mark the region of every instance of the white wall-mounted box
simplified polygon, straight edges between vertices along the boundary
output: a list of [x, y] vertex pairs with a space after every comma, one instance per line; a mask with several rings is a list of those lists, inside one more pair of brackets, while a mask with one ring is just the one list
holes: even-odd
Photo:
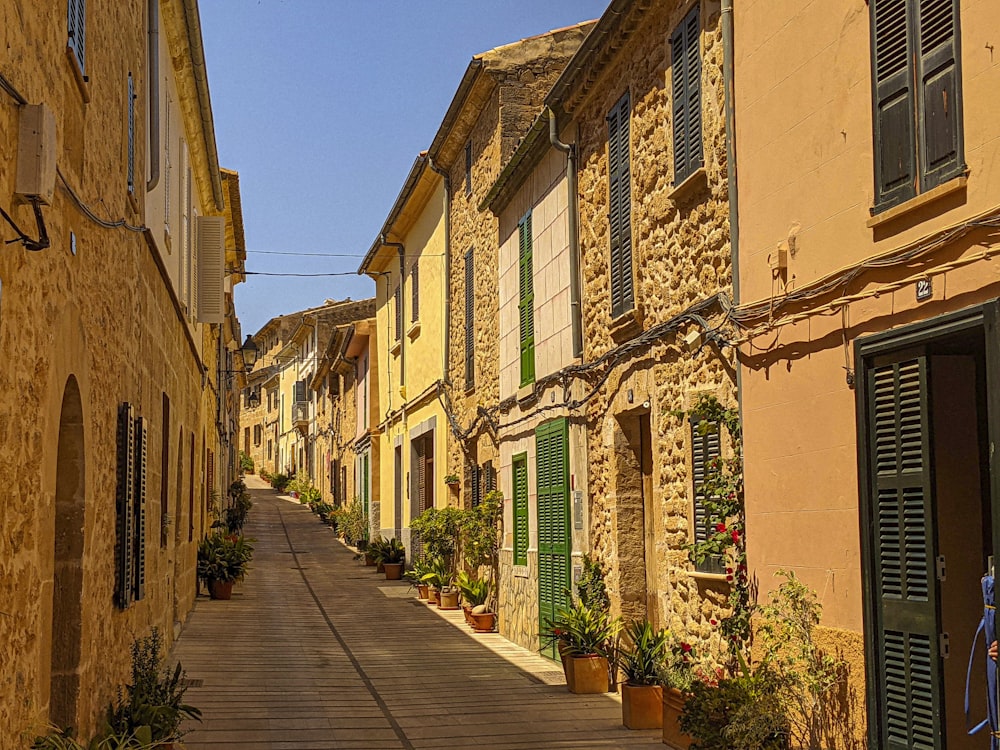
[[45, 104], [23, 106], [20, 110], [17, 167], [15, 186], [15, 194], [22, 199], [37, 198], [47, 206], [51, 203], [54, 192], [56, 172], [56, 125], [54, 115]]

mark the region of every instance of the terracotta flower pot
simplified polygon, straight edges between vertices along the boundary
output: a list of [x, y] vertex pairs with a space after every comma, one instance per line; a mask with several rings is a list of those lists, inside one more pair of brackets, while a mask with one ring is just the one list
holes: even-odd
[[438, 589], [429, 586], [427, 600], [429, 604], [435, 605], [439, 604], [440, 599], [439, 596], [440, 593]]
[[428, 600], [428, 595], [429, 585], [425, 584], [417, 584], [416, 586], [418, 594], [418, 598], [422, 600]]
[[675, 688], [664, 688], [662, 692], [662, 740], [664, 744], [677, 750], [688, 750], [693, 740], [691, 736], [682, 732], [679, 725], [679, 720], [687, 700], [687, 695]]
[[457, 610], [459, 607], [459, 592], [456, 590], [452, 591], [443, 591], [439, 592], [439, 609], [446, 610]]
[[385, 565], [386, 564], [381, 561], [376, 562], [376, 573], [384, 573], [385, 571]]
[[384, 563], [383, 567], [384, 569], [386, 580], [401, 580], [402, 575], [403, 563]]
[[230, 600], [234, 583], [233, 581], [226, 581], [210, 580], [208, 583], [209, 594], [211, 599], [220, 600]]
[[472, 611], [472, 607], [467, 604], [462, 603], [462, 608], [466, 623], [471, 627], [473, 626]]
[[365, 566], [370, 567], [375, 566], [376, 562], [375, 563], [375, 558], [367, 553], [366, 552], [364, 556], [365, 562]]
[[622, 713], [624, 726], [630, 729], [656, 729], [662, 727], [664, 714], [662, 688], [658, 685], [632, 685], [627, 683], [622, 686]]
[[599, 655], [572, 655], [567, 657], [567, 686], [571, 692], [579, 694], [594, 694], [605, 693], [609, 691], [609, 667], [607, 658]]
[[495, 629], [496, 614], [491, 612], [483, 613], [471, 613], [472, 625], [475, 632], [480, 633], [486, 633], [491, 632]]

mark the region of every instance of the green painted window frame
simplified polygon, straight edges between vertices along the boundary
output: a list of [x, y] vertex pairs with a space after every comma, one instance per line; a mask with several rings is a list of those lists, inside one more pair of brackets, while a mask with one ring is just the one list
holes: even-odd
[[527, 566], [527, 552], [529, 544], [529, 517], [528, 506], [529, 502], [528, 463], [527, 453], [523, 452], [514, 456], [512, 462], [513, 530], [513, 565]]
[[518, 269], [519, 291], [518, 313], [519, 321], [520, 387], [534, 383], [535, 379], [534, 297], [533, 288], [533, 255], [532, 214], [530, 210], [518, 223]]

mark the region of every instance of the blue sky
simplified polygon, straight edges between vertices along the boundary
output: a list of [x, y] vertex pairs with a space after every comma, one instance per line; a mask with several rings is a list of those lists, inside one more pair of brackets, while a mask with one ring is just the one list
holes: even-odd
[[[271, 317], [322, 303], [325, 298], [363, 298], [374, 294], [372, 281], [355, 275], [360, 260], [375, 239], [416, 155], [429, 146], [472, 55], [526, 37], [601, 16], [608, 0], [200, 0], [200, 14], [221, 166], [239, 171], [248, 256], [247, 271], [287, 273], [346, 273], [350, 275], [315, 278], [250, 276], [236, 291], [237, 310], [245, 334], [255, 332]], [[261, 253], [332, 253], [350, 257], [311, 257]]]

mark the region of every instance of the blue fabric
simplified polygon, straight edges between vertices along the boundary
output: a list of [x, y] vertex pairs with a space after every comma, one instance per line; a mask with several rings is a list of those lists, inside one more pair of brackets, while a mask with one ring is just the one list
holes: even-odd
[[[994, 577], [986, 574], [981, 581], [984, 605], [984, 612], [974, 637], [967, 674], [965, 701], [965, 711], [967, 726], [969, 721], [970, 707], [970, 686], [980, 632], [982, 634], [987, 649], [997, 639], [996, 628]], [[998, 730], [998, 699], [997, 664], [986, 654], [987, 718], [968, 731], [969, 735], [976, 734], [989, 725], [991, 732], [990, 750], [1000, 750], [997, 734]]]

